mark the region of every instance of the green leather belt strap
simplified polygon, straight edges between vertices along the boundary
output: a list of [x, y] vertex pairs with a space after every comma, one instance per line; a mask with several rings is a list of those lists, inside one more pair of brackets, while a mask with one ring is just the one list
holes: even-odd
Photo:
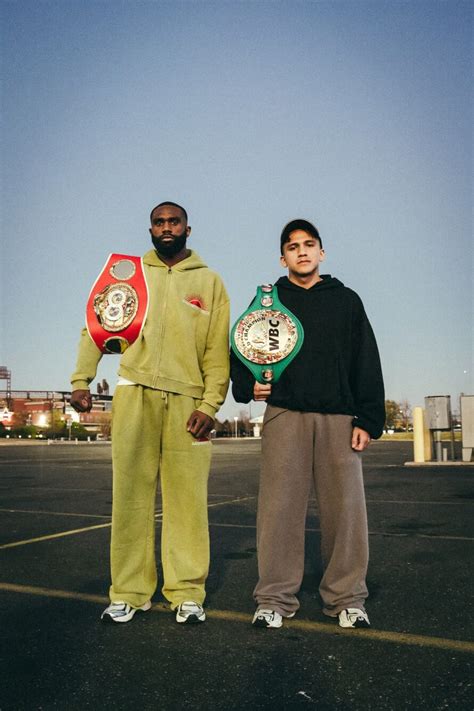
[[303, 343], [304, 335], [302, 324], [279, 300], [276, 286], [270, 284], [258, 286], [255, 298], [249, 307], [239, 318], [234, 325], [231, 332], [231, 346], [235, 354], [249, 369], [259, 383], [276, 383], [285, 369], [298, 353]]

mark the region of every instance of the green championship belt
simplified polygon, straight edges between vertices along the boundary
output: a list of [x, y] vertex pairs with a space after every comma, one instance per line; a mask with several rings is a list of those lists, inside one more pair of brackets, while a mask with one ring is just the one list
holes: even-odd
[[304, 331], [301, 323], [279, 300], [276, 286], [270, 284], [257, 287], [257, 295], [250, 306], [240, 317], [234, 325], [231, 332], [231, 346], [236, 355], [251, 371], [257, 382], [262, 383], [276, 383], [284, 370], [300, 351], [304, 338]]

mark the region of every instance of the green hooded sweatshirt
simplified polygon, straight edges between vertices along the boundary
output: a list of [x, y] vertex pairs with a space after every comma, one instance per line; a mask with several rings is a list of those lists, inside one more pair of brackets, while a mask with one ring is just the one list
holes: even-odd
[[[196, 408], [213, 418], [225, 398], [229, 379], [229, 299], [220, 277], [206, 266], [198, 255], [192, 250], [187, 258], [169, 268], [161, 259], [153, 248], [144, 255], [143, 262], [149, 293], [148, 313], [140, 337], [121, 355], [118, 375], [140, 385], [193, 397], [199, 401]], [[76, 368], [71, 380], [73, 390], [86, 389], [95, 377], [102, 354], [84, 328], [81, 335]]]

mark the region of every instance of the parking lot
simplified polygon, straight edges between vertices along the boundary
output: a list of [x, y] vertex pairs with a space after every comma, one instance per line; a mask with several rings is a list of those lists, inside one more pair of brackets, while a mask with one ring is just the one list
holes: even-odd
[[[279, 630], [255, 629], [250, 625], [254, 607], [251, 593], [256, 580], [255, 522], [260, 450], [259, 440], [216, 440], [208, 495], [212, 557], [206, 605], [208, 620], [201, 626], [178, 626], [157, 591], [152, 610], [125, 625], [103, 625], [98, 618], [107, 601], [111, 497], [110, 443], [15, 444], [3, 442], [0, 446], [1, 521], [0, 558], [1, 625], [4, 644], [0, 710], [153, 709], [163, 711], [178, 709], [392, 709], [473, 709], [472, 685], [473, 638], [472, 581], [474, 466], [404, 467], [412, 457], [412, 445], [407, 442], [374, 442], [364, 457], [371, 554], [368, 582], [370, 595], [367, 607], [373, 627], [369, 630], [343, 630], [322, 614], [317, 589], [321, 574], [317, 509], [313, 500], [308, 511], [306, 568], [299, 614]], [[157, 527], [162, 516], [159, 496], [156, 503]]]

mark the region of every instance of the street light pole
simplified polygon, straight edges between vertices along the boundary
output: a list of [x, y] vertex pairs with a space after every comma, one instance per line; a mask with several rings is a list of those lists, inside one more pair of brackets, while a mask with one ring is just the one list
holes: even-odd
[[238, 431], [237, 428], [238, 418], [237, 416], [234, 416], [235, 430], [235, 436], [237, 439], [238, 435]]

